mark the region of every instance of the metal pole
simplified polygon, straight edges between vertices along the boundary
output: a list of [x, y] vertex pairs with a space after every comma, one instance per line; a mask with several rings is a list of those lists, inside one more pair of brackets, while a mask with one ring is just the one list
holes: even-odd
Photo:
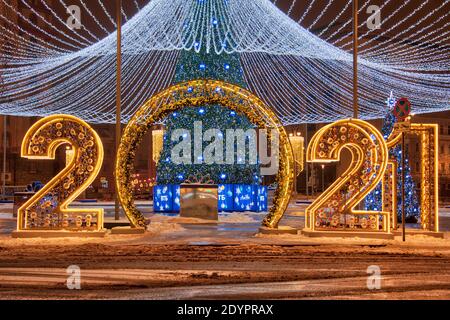
[[[6, 198], [6, 172], [7, 150], [7, 115], [3, 115], [3, 124], [4, 128], [3, 133], [3, 158], [2, 179], [2, 194], [5, 200]], [[0, 76], [0, 95], [5, 89], [3, 79], [1, 75]], [[0, 43], [0, 57], [2, 57], [3, 47], [3, 43]], [[3, 61], [0, 61], [0, 66], [3, 67]]]
[[404, 242], [406, 240], [406, 236], [405, 231], [406, 231], [405, 222], [405, 215], [406, 217], [405, 210], [405, 178], [406, 180], [405, 171], [405, 135], [403, 131], [402, 134], [402, 138], [401, 149], [402, 155], [401, 159], [402, 165], [402, 184], [401, 189], [402, 209], [402, 238]]
[[297, 162], [295, 160], [294, 167], [294, 192], [296, 196], [298, 192], [297, 187], [297, 178], [298, 172], [297, 168], [298, 166]]
[[[116, 7], [117, 29], [117, 62], [116, 85], [116, 129], [115, 135], [116, 149], [116, 158], [118, 155], [118, 151], [120, 143], [121, 133], [121, 23], [121, 16], [122, 0], [116, 0]], [[120, 205], [117, 191], [116, 189], [115, 196], [115, 220], [120, 220]]]
[[2, 193], [4, 198], [6, 199], [6, 171], [7, 151], [7, 117], [5, 114], [3, 117], [3, 124], [4, 128], [3, 133], [3, 172], [2, 180], [3, 186]]
[[[309, 165], [307, 161], [305, 161], [305, 165], [306, 183], [306, 199], [308, 199], [309, 195], [308, 185]], [[306, 122], [305, 127], [305, 142], [306, 148], [308, 145], [308, 125]], [[305, 154], [305, 159], [306, 157], [306, 152]]]
[[353, 118], [358, 119], [358, 0], [353, 0]]

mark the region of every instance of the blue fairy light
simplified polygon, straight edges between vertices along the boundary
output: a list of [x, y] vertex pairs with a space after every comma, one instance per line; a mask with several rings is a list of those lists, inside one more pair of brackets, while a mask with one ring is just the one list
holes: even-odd
[[206, 68], [206, 67], [205, 63], [200, 63], [199, 66], [200, 71], [201, 70], [205, 70]]
[[220, 177], [222, 180], [226, 179], [226, 174], [222, 173], [220, 176]]
[[201, 108], [200, 108], [198, 112], [200, 113], [198, 114], [204, 114], [205, 113], [205, 109]]
[[230, 65], [227, 63], [224, 64], [224, 69], [227, 70], [231, 69], [230, 68]]

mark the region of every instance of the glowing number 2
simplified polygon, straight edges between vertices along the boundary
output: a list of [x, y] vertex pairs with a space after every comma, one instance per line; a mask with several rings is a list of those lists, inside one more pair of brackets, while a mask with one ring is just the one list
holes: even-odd
[[42, 119], [33, 125], [26, 134], [22, 144], [21, 155], [26, 158], [33, 159], [54, 159], [57, 148], [65, 143], [71, 145], [73, 152], [73, 157], [65, 168], [32, 197], [18, 209], [18, 230], [45, 230], [96, 231], [103, 228], [103, 209], [68, 209], [69, 204], [75, 199], [91, 184], [98, 174], [103, 161], [103, 145], [97, 133], [85, 122], [75, 117], [67, 115], [54, 115]]
[[343, 148], [347, 148], [351, 152], [352, 158], [350, 167], [319, 197], [306, 209], [305, 218], [305, 225], [308, 230], [336, 230], [351, 229], [355, 231], [380, 231], [379, 215], [383, 216], [382, 230], [386, 232], [390, 230], [390, 212], [366, 211], [354, 210], [355, 206], [370, 192], [375, 188], [382, 178], [386, 169], [388, 161], [387, 146], [380, 132], [370, 124], [364, 121], [355, 119], [348, 119], [335, 122], [320, 129], [313, 137], [308, 147], [306, 159], [310, 162], [334, 162], [340, 160], [340, 154]]

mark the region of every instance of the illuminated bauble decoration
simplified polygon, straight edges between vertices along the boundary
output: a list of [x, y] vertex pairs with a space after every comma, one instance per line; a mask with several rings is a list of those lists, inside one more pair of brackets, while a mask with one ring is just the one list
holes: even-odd
[[[218, 105], [228, 108], [245, 116], [255, 125], [268, 130], [272, 130], [277, 134], [279, 139], [278, 172], [276, 176], [277, 186], [272, 206], [264, 220], [263, 225], [270, 228], [276, 228], [289, 203], [293, 187], [293, 174], [294, 160], [291, 146], [284, 128], [278, 118], [273, 111], [254, 95], [241, 87], [217, 80], [193, 80], [172, 86], [149, 99], [134, 115], [124, 130], [119, 149], [115, 170], [116, 186], [120, 202], [133, 227], [146, 227], [145, 216], [135, 207], [132, 189], [133, 165], [136, 154], [136, 149], [148, 129], [156, 123], [161, 121], [171, 113], [184, 108], [195, 107], [203, 105]], [[187, 91], [191, 86], [192, 92]], [[217, 91], [218, 86], [221, 90]]]
[[396, 117], [399, 122], [404, 121], [409, 115], [411, 111], [411, 104], [407, 98], [403, 97], [403, 98], [398, 99], [395, 104], [393, 111], [394, 116]]

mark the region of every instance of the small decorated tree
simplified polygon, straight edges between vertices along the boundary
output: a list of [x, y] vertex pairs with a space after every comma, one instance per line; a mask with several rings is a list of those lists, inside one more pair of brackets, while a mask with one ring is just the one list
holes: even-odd
[[[409, 157], [406, 148], [405, 161], [405, 210], [406, 222], [417, 222], [420, 217], [420, 207], [417, 193], [415, 183], [411, 175], [411, 169], [409, 163]], [[397, 202], [398, 206], [397, 211], [398, 221], [401, 221], [402, 211], [402, 200], [400, 191], [402, 186], [402, 155], [401, 146], [398, 145], [389, 151], [389, 156], [395, 158], [398, 164], [397, 177]], [[382, 132], [385, 139], [387, 139], [391, 133], [397, 120], [392, 111], [395, 104], [395, 100], [391, 92], [391, 97], [387, 100], [387, 110], [386, 115], [383, 121]], [[366, 210], [382, 211], [382, 188], [381, 183], [365, 198], [365, 206]]]

